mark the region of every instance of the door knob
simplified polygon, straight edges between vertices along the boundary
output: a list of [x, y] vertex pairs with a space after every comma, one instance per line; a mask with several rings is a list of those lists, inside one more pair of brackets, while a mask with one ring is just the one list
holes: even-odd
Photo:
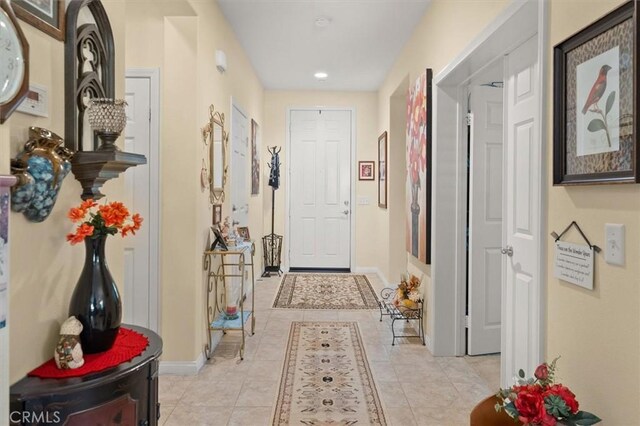
[[347, 209], [342, 212], [344, 215], [348, 215], [349, 214], [349, 210]]
[[505, 254], [510, 257], [514, 256], [513, 255], [513, 247], [508, 245], [506, 247], [501, 249], [501, 253], [504, 255]]

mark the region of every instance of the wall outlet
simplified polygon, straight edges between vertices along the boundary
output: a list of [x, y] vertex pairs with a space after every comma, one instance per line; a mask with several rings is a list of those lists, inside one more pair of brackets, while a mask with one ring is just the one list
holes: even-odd
[[605, 261], [610, 264], [617, 265], [624, 265], [625, 261], [625, 238], [624, 234], [625, 229], [623, 224], [611, 224], [607, 223], [605, 226], [605, 245], [604, 249], [605, 253]]
[[17, 109], [17, 111], [41, 117], [49, 117], [48, 104], [49, 95], [47, 87], [33, 83], [29, 85], [29, 90], [26, 97], [20, 104]]

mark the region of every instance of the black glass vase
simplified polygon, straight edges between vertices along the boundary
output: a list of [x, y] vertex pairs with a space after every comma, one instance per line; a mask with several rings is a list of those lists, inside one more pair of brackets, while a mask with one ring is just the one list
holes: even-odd
[[86, 256], [84, 267], [74, 290], [69, 307], [69, 315], [74, 316], [82, 323], [83, 329], [80, 338], [83, 352], [87, 354], [102, 352], [111, 348], [117, 336], [121, 323], [122, 307], [119, 293], [108, 267], [105, 257], [105, 245], [107, 236], [102, 236], [94, 239], [89, 237], [85, 238]]

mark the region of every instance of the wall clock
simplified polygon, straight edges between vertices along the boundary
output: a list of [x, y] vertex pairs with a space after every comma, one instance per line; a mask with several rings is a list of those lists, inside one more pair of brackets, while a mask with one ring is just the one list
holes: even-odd
[[27, 40], [21, 30], [16, 17], [10, 5], [7, 0], [0, 0], [0, 124], [5, 122], [25, 96], [28, 90], [28, 62], [29, 52]]

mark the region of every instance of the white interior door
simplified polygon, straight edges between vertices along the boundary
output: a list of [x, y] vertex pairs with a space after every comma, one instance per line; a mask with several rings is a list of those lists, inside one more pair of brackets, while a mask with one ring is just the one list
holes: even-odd
[[125, 151], [146, 155], [147, 164], [130, 169], [125, 173], [126, 203], [131, 213], [139, 213], [144, 219], [143, 225], [136, 235], [125, 238], [124, 267], [123, 322], [158, 330], [158, 313], [157, 302], [158, 286], [157, 263], [152, 260], [158, 249], [158, 229], [152, 229], [157, 222], [154, 218], [158, 211], [150, 206], [152, 187], [157, 188], [157, 178], [153, 182], [151, 169], [158, 166], [157, 150], [151, 149], [151, 77], [126, 77], [127, 124], [125, 130]]
[[350, 268], [351, 220], [351, 132], [352, 120], [351, 111], [317, 110], [292, 110], [290, 118], [290, 190], [290, 268]]
[[470, 142], [469, 217], [469, 292], [468, 307], [469, 323], [467, 352], [471, 355], [476, 355], [500, 352], [501, 342], [502, 240], [503, 122], [503, 90], [499, 87], [493, 87], [476, 85], [471, 88], [470, 107], [472, 113]]
[[503, 315], [503, 385], [507, 385], [521, 368], [530, 376], [541, 359], [541, 285], [538, 251], [540, 240], [539, 226], [541, 211], [540, 188], [541, 177], [540, 130], [539, 102], [540, 96], [537, 40], [534, 36], [506, 57], [505, 106], [508, 112], [507, 117], [505, 153], [505, 225], [504, 229], [505, 253], [503, 257], [504, 273], [503, 295], [505, 299]]
[[249, 183], [247, 176], [249, 175], [248, 168], [249, 126], [247, 116], [237, 106], [233, 105], [231, 135], [231, 189], [232, 219], [238, 222], [238, 226], [248, 226], [249, 220], [249, 196], [250, 192]]

